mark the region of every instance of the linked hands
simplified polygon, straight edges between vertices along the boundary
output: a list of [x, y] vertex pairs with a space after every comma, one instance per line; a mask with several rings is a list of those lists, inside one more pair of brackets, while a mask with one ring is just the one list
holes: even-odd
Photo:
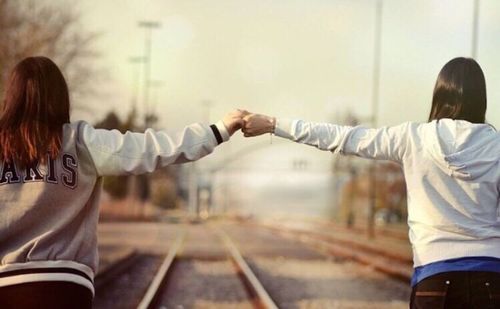
[[225, 115], [222, 121], [224, 125], [228, 131], [229, 134], [232, 135], [237, 131], [241, 129], [242, 129], [245, 124], [245, 122], [244, 117], [250, 114], [246, 111], [240, 110], [236, 110]]
[[276, 121], [274, 117], [267, 116], [265, 115], [252, 113], [245, 110], [236, 110], [226, 115], [223, 120], [224, 124], [228, 130], [230, 135], [241, 129], [245, 137], [251, 137], [274, 132]]
[[247, 112], [244, 118], [244, 126], [242, 127], [242, 131], [245, 137], [251, 137], [260, 135], [268, 133], [274, 133], [276, 122], [276, 118], [260, 114], [256, 114]]

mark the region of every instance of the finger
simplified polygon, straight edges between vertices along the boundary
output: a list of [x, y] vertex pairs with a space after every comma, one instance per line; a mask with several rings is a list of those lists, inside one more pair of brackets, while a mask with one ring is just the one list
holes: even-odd
[[234, 122], [233, 126], [233, 130], [236, 131], [242, 129], [242, 124], [239, 122]]
[[240, 128], [244, 127], [246, 123], [243, 119], [240, 119], [236, 121], [236, 123]]
[[250, 114], [250, 112], [244, 109], [238, 109], [236, 110], [244, 115], [246, 115]]

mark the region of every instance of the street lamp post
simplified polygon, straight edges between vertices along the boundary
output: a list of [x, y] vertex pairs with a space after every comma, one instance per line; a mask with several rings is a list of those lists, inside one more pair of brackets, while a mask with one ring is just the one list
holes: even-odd
[[[144, 117], [144, 125], [147, 129], [150, 124], [149, 98], [149, 94], [151, 83], [151, 73], [152, 51], [152, 30], [160, 27], [160, 23], [153, 21], [139, 21], [138, 26], [145, 29], [145, 44], [143, 61], [144, 65], [144, 78], [143, 95]], [[142, 187], [141, 196], [141, 201], [144, 202], [149, 198], [150, 191], [149, 184], [149, 179], [147, 175], [140, 176], [139, 175]], [[145, 207], [142, 207], [143, 211], [143, 217], [145, 214]]]
[[[196, 219], [200, 219], [200, 207], [198, 179], [198, 170], [196, 162], [190, 163], [188, 181], [189, 185], [188, 186], [188, 203], [189, 211], [194, 213]], [[210, 121], [210, 109], [213, 103], [209, 100], [204, 100], [200, 103], [202, 103], [204, 110], [203, 116], [204, 122], [208, 124]], [[208, 177], [210, 177], [211, 182], [213, 173], [207, 173]], [[207, 209], [207, 214], [209, 211]]]
[[478, 58], [477, 57], [478, 41], [479, 21], [479, 10], [480, 0], [474, 0], [473, 16], [472, 27], [472, 36], [471, 57], [474, 59]]
[[150, 88], [154, 89], [153, 90], [152, 97], [150, 107], [147, 118], [147, 122], [149, 126], [154, 126], [158, 119], [156, 115], [156, 109], [159, 103], [158, 100], [159, 95], [159, 91], [165, 84], [165, 82], [161, 80], [152, 80], [149, 82]]
[[[201, 209], [199, 193], [200, 190], [198, 182], [198, 170], [196, 161], [191, 163], [190, 173], [189, 180], [190, 178], [189, 189], [189, 200], [190, 208], [194, 210], [197, 218], [199, 219], [201, 216]], [[203, 115], [202, 119], [206, 124], [210, 123], [210, 110], [213, 105], [212, 101], [208, 100], [203, 100], [201, 103], [203, 107]], [[211, 206], [210, 204], [212, 191], [209, 191], [210, 196], [207, 202], [205, 216], [208, 216], [211, 212]], [[207, 173], [208, 182], [211, 183], [213, 182], [213, 173]]]
[[[138, 103], [139, 99], [140, 75], [140, 66], [144, 61], [144, 57], [139, 57], [131, 57], [127, 60], [134, 66], [133, 79], [133, 91], [131, 99], [131, 114], [134, 119], [137, 112]], [[137, 203], [138, 189], [136, 176], [132, 176], [128, 178], [129, 201], [128, 204], [130, 210], [131, 208], [132, 215], [141, 215], [141, 206]], [[135, 124], [135, 120], [131, 122]], [[132, 129], [137, 129], [135, 128], [129, 128]]]
[[[379, 101], [380, 79], [381, 48], [382, 16], [383, 0], [377, 0], [375, 14], [374, 48], [373, 69], [373, 75], [372, 80], [373, 84], [372, 97], [372, 124], [374, 128], [378, 125], [377, 116]], [[374, 160], [370, 165], [370, 190], [369, 194], [370, 198], [368, 221], [368, 236], [371, 238], [375, 237], [375, 222], [376, 200], [376, 163]]]
[[134, 56], [136, 57], [129, 57], [128, 62], [134, 65], [133, 82], [133, 92], [131, 100], [131, 107], [132, 111], [137, 111], [137, 108], [139, 99], [139, 95], [140, 73], [140, 69], [139, 64], [143, 64], [144, 62], [144, 57]]
[[204, 100], [200, 103], [202, 103], [204, 109], [204, 113], [203, 118], [204, 122], [208, 124], [210, 121], [210, 115], [211, 109], [213, 106], [213, 102], [210, 100]]
[[149, 109], [149, 94], [151, 83], [151, 73], [152, 51], [152, 30], [160, 27], [160, 23], [153, 21], [141, 21], [138, 23], [139, 27], [145, 28], [146, 34], [145, 38], [144, 59], [144, 87], [143, 92], [144, 116], [145, 126], [148, 127], [149, 123], [148, 119]]

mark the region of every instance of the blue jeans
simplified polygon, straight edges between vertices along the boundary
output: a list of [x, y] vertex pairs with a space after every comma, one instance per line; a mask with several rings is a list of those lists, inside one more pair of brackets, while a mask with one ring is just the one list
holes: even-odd
[[437, 274], [421, 281], [413, 288], [410, 303], [410, 309], [496, 309], [500, 308], [500, 273], [492, 272], [468, 271], [457, 271]]

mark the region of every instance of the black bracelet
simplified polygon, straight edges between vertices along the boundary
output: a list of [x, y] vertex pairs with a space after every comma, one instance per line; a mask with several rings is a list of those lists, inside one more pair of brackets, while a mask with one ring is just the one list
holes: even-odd
[[215, 124], [211, 124], [213, 125], [210, 125], [210, 127], [212, 130], [216, 139], [218, 144], [221, 144], [223, 141], [223, 139], [216, 125]]

